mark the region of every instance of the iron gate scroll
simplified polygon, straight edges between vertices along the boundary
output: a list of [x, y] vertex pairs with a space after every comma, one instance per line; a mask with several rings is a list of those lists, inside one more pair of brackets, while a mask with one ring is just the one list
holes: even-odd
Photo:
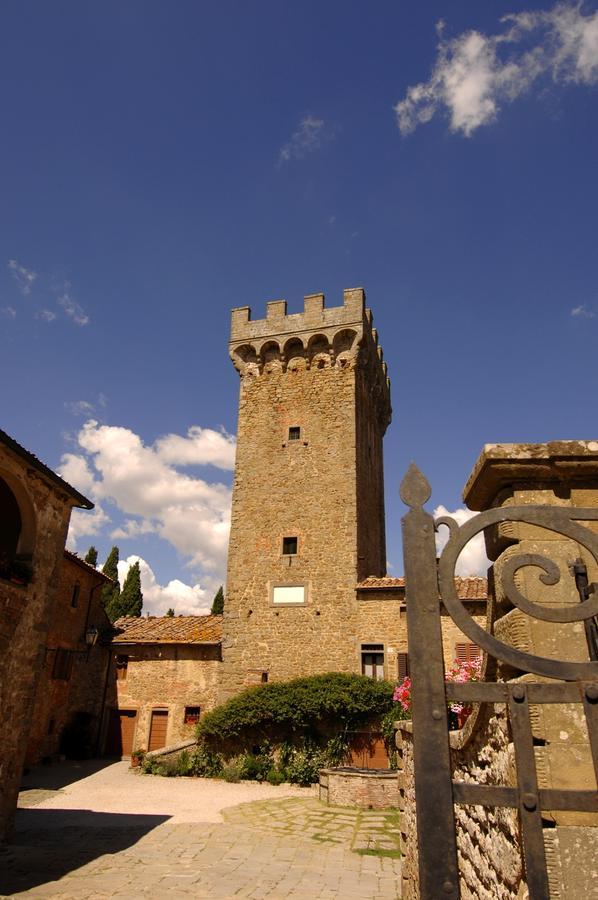
[[[546, 585], [558, 584], [561, 572], [554, 562], [537, 554], [518, 554], [504, 565], [501, 585], [508, 599], [525, 614], [549, 622], [568, 623], [585, 621], [591, 662], [571, 662], [536, 656], [503, 643], [476, 623], [458, 597], [454, 580], [458, 555], [471, 538], [488, 527], [507, 521], [523, 522], [555, 532], [582, 545], [598, 564], [598, 534], [578, 523], [598, 519], [598, 510], [550, 506], [517, 506], [486, 510], [461, 526], [448, 517], [436, 520], [422, 508], [431, 495], [430, 485], [413, 463], [401, 484], [401, 498], [411, 510], [402, 518], [412, 701], [413, 742], [420, 890], [422, 900], [460, 897], [454, 804], [518, 808], [525, 874], [531, 900], [550, 900], [542, 823], [542, 810], [598, 811], [598, 794], [591, 790], [538, 789], [529, 704], [583, 703], [595, 773], [598, 778], [598, 667], [596, 647], [592, 649], [598, 612], [598, 591], [584, 579], [581, 565], [575, 573], [581, 603], [567, 607], [549, 607], [527, 600], [515, 586], [514, 575], [520, 568], [531, 565], [542, 570], [539, 581]], [[447, 705], [450, 700], [471, 703], [505, 703], [508, 709], [517, 773], [517, 787], [452, 781]], [[523, 672], [557, 680], [545, 682], [489, 682], [445, 683], [441, 625], [441, 602], [458, 628], [487, 654]], [[440, 525], [447, 525], [450, 536], [440, 558], [436, 560], [435, 530]]]

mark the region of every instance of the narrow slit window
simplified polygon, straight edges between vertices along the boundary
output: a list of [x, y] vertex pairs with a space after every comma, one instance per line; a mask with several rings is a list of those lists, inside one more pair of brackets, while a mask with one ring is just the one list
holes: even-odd
[[409, 657], [408, 653], [404, 652], [399, 652], [397, 655], [397, 670], [398, 680], [401, 681], [408, 677], [410, 675], [409, 662]]
[[73, 588], [71, 599], [71, 607], [74, 608], [78, 607], [80, 592], [80, 585], [77, 581]]
[[301, 434], [301, 430], [300, 426], [289, 426], [288, 439], [290, 441], [296, 441], [300, 440]]
[[295, 536], [291, 536], [287, 537], [283, 537], [282, 551], [283, 555], [296, 555], [298, 550], [298, 538]]

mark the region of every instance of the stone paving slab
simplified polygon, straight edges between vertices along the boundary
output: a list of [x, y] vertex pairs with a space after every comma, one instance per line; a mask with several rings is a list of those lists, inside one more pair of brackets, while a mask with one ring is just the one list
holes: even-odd
[[178, 822], [172, 816], [105, 813], [82, 809], [60, 810], [35, 806], [19, 812], [19, 830], [13, 843], [0, 849], [0, 898], [51, 898], [55, 900], [133, 900], [195, 898], [210, 900], [291, 900], [395, 900], [401, 890], [397, 813], [327, 807], [314, 798], [289, 797], [240, 804], [223, 809], [224, 822]]

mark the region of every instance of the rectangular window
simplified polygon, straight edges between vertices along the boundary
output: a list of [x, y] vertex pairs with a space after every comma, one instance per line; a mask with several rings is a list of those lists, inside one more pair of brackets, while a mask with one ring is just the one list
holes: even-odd
[[60, 648], [56, 650], [53, 667], [52, 678], [56, 680], [69, 680], [71, 676], [73, 664], [73, 652], [67, 649]]
[[200, 717], [200, 706], [189, 706], [185, 707], [184, 720], [184, 724], [198, 724]]
[[119, 680], [125, 680], [127, 676], [128, 664], [128, 657], [125, 655], [118, 655], [115, 657], [116, 679]]
[[78, 582], [74, 584], [71, 600], [71, 607], [75, 609], [78, 605], [80, 592], [80, 585]]
[[301, 430], [300, 426], [289, 426], [288, 439], [290, 441], [296, 441], [300, 440]]
[[272, 593], [272, 600], [273, 604], [305, 604], [305, 585], [285, 585], [283, 586], [274, 586]]
[[296, 555], [298, 548], [298, 538], [291, 536], [289, 537], [283, 537], [282, 554], [285, 555]]
[[457, 643], [455, 646], [455, 651], [456, 659], [460, 662], [471, 662], [478, 659], [482, 655], [479, 646], [473, 643]]
[[397, 655], [397, 672], [398, 680], [401, 681], [410, 675], [409, 664], [409, 654], [405, 652], [399, 652]]
[[361, 660], [362, 674], [381, 681], [384, 677], [384, 646], [381, 644], [361, 644]]

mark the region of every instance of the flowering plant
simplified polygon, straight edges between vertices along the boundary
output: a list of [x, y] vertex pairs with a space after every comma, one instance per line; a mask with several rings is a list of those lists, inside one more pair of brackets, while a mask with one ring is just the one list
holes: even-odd
[[400, 703], [402, 710], [408, 713], [411, 709], [411, 680], [407, 675], [401, 683], [396, 686], [393, 695], [393, 701]]
[[[445, 681], [450, 682], [461, 683], [480, 680], [482, 658], [478, 657], [467, 661], [455, 660], [451, 669], [445, 675]], [[408, 675], [394, 688], [393, 700], [401, 705], [401, 718], [407, 718], [411, 711], [411, 680]], [[449, 714], [451, 727], [461, 727], [473, 709], [471, 705], [454, 701], [449, 703]]]
[[[456, 659], [451, 670], [445, 674], [445, 682], [462, 683], [480, 680], [482, 658], [480, 656], [471, 660], [460, 660]], [[472, 710], [472, 706], [461, 701], [454, 701], [449, 703], [449, 711], [453, 714], [451, 718], [456, 720], [456, 727], [462, 727]]]

